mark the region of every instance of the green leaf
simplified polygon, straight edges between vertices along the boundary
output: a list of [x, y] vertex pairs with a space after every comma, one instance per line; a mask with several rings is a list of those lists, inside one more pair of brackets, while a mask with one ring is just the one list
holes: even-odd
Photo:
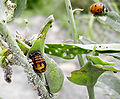
[[16, 17], [20, 16], [20, 15], [25, 8], [27, 3], [27, 0], [12, 0], [12, 2], [16, 3], [17, 6], [14, 13], [14, 17]]
[[3, 49], [5, 50], [0, 49], [0, 56], [2, 56], [9, 50], [7, 49]]
[[69, 80], [74, 83], [80, 85], [90, 86], [94, 86], [96, 84], [97, 80], [102, 73], [106, 71], [120, 72], [120, 70], [113, 67], [105, 66], [99, 66], [93, 65], [91, 64], [93, 63], [89, 62], [79, 70], [77, 70], [72, 72], [72, 76], [67, 78], [69, 79], [67, 80]]
[[108, 13], [107, 16], [98, 17], [98, 19], [97, 17], [98, 21], [102, 23], [103, 24], [108, 25], [114, 29], [115, 31], [120, 32], [120, 18], [119, 14], [113, 11], [112, 11]]
[[80, 85], [90, 86], [94, 86], [97, 81], [98, 77], [106, 70], [99, 69], [91, 64], [91, 62], [89, 62], [79, 70], [74, 71], [72, 72], [72, 76], [71, 77], [67, 77], [68, 79], [69, 80], [74, 83]]
[[42, 28], [39, 34], [38, 35], [37, 40], [35, 40], [34, 44], [33, 44], [28, 53], [28, 55], [33, 52], [36, 51], [40, 51], [43, 55], [44, 53], [45, 40], [48, 30], [49, 30], [51, 26], [54, 21], [54, 19], [53, 15], [50, 15], [47, 19], [44, 26]]
[[0, 65], [3, 69], [3, 62], [4, 62], [6, 57], [4, 56], [3, 55], [0, 59]]
[[101, 69], [107, 71], [112, 71], [116, 73], [116, 72], [120, 72], [120, 70], [114, 67], [110, 66], [95, 66], [99, 69]]
[[[74, 59], [76, 55], [80, 54], [79, 53], [83, 54], [87, 54], [93, 51], [95, 46], [96, 46], [96, 47], [95, 51], [101, 53], [111, 56], [116, 57], [114, 58], [120, 59], [120, 44], [88, 44], [84, 45], [80, 44], [46, 44], [45, 47], [45, 53], [52, 55], [53, 55], [66, 59]], [[25, 44], [23, 44], [22, 47], [21, 51], [22, 50], [24, 53], [24, 48], [25, 48], [27, 52], [27, 49], [30, 50], [27, 48], [25, 47], [29, 45]], [[36, 44], [37, 47], [35, 49], [32, 50], [38, 49], [37, 46], [38, 48], [39, 44], [38, 42], [38, 45]], [[18, 44], [20, 48], [21, 48], [21, 45]], [[20, 41], [18, 42], [22, 44], [22, 42]], [[39, 39], [38, 41], [39, 42]]]
[[16, 41], [18, 45], [25, 55], [27, 54], [27, 53], [30, 48], [28, 45], [21, 41], [17, 39], [16, 40]]
[[98, 65], [114, 65], [114, 63], [105, 61], [103, 60], [98, 56], [87, 56], [87, 59], [92, 61], [93, 64]]
[[55, 93], [57, 93], [61, 88], [63, 84], [64, 78], [64, 76], [61, 69], [58, 67], [56, 62], [52, 59], [46, 56], [45, 55], [45, 59], [48, 61], [46, 61], [47, 65], [47, 69], [45, 73], [46, 78], [48, 85], [50, 89], [50, 92]]
[[95, 46], [96, 46], [96, 52], [103, 53], [116, 53], [120, 52], [120, 44], [88, 44], [84, 45], [80, 44], [46, 44], [45, 49], [45, 53], [56, 56], [66, 59], [74, 59], [76, 55], [81, 54], [87, 54], [93, 51]]
[[72, 45], [68, 44], [46, 44], [45, 49], [45, 53], [52, 55], [53, 55], [66, 59], [74, 59], [77, 54], [87, 54], [91, 52], [89, 49], [85, 49], [81, 47], [76, 46], [75, 44], [70, 44]]

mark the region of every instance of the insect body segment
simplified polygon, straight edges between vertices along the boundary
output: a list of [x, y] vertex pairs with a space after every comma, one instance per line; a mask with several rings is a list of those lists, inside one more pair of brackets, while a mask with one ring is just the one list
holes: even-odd
[[102, 3], [98, 2], [99, 3], [95, 3], [91, 5], [89, 10], [91, 10], [89, 11], [95, 15], [98, 15], [104, 13], [104, 14], [108, 12], [108, 8]]
[[40, 53], [41, 52], [35, 52], [31, 54], [30, 57], [32, 59], [33, 65], [32, 63], [34, 71], [38, 73], [45, 72], [47, 67], [46, 68], [46, 63], [44, 58], [43, 57]]

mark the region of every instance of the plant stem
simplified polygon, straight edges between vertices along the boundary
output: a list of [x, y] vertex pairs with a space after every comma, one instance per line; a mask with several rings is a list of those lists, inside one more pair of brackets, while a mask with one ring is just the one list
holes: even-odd
[[[73, 12], [70, 0], [65, 0], [66, 7], [69, 19], [68, 23], [69, 22], [70, 23], [70, 27], [71, 27], [74, 41], [74, 43], [78, 43], [79, 39], [79, 35], [78, 35], [75, 22], [73, 14]], [[81, 68], [84, 64], [83, 58], [81, 54], [79, 54], [78, 57], [79, 63]]]
[[93, 27], [94, 19], [95, 19], [93, 15], [90, 17], [89, 26], [88, 24], [89, 28], [88, 34], [90, 38], [90, 40], [95, 41], [94, 35], [92, 29], [93, 31]]
[[[73, 14], [73, 12], [70, 0], [65, 0], [66, 7], [69, 18], [69, 22], [72, 30], [73, 35], [74, 43], [78, 43], [79, 37], [79, 36], [77, 32], [76, 26]], [[94, 86], [91, 86], [87, 87], [89, 95], [89, 99], [94, 99]], [[79, 54], [78, 57], [79, 63], [81, 68], [84, 64], [83, 58], [81, 54]]]
[[71, 29], [72, 28], [73, 37], [74, 41], [74, 43], [78, 43], [78, 35], [76, 27], [74, 18], [73, 13], [73, 12], [70, 0], [65, 0], [67, 12], [69, 17], [69, 21], [68, 21], [70, 24]]
[[95, 99], [94, 92], [94, 86], [87, 86], [88, 93], [89, 95], [89, 99]]

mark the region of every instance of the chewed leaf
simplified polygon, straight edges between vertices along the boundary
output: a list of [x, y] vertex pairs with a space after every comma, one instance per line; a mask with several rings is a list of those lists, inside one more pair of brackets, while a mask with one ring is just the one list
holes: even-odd
[[100, 53], [116, 53], [120, 52], [120, 44], [85, 44], [87, 45], [79, 44], [46, 44], [45, 49], [45, 53], [52, 55], [53, 55], [66, 59], [74, 59], [76, 55], [81, 54], [87, 54], [91, 52], [93, 50], [94, 50], [95, 45], [96, 47], [96, 51]]
[[112, 11], [110, 12], [109, 12], [107, 16], [99, 17], [98, 16], [98, 21], [99, 21], [104, 24], [108, 25], [114, 29], [115, 30], [119, 32], [120, 32], [120, 17], [116, 12]]
[[[56, 56], [66, 59], [74, 59], [77, 54], [87, 54], [93, 51], [95, 46], [96, 46], [96, 47], [95, 51], [101, 53], [112, 56], [116, 58], [120, 59], [120, 44], [85, 44], [87, 45], [79, 44], [45, 44], [45, 53]], [[22, 48], [21, 50], [24, 52], [24, 47], [26, 50], [26, 52], [31, 48], [27, 47], [27, 48], [25, 47], [29, 45], [22, 44], [22, 42], [18, 41], [17, 42], [21, 49], [21, 46]], [[30, 51], [35, 50], [37, 50], [41, 48], [39, 44], [40, 40], [38, 40], [35, 46], [36, 46], [35, 49], [33, 49]]]
[[93, 63], [89, 62], [79, 70], [74, 71], [72, 72], [72, 76], [67, 78], [69, 79], [67, 80], [69, 80], [74, 83], [79, 85], [92, 86], [96, 84], [97, 80], [102, 73], [106, 71], [120, 72], [120, 70], [113, 67], [105, 66], [99, 66], [93, 65], [91, 64]]
[[98, 56], [87, 56], [87, 59], [92, 61], [93, 64], [98, 65], [114, 65], [114, 63], [105, 61], [103, 60]]
[[53, 55], [64, 58], [65, 59], [74, 59], [77, 54], [86, 54], [92, 51], [90, 51], [90, 50], [78, 47], [78, 46], [66, 44], [46, 44], [45, 49], [45, 53], [52, 55]]
[[67, 78], [69, 79], [67, 80], [69, 80], [74, 83], [79, 85], [92, 86], [96, 84], [94, 83], [96, 83], [98, 78], [105, 70], [100, 69], [92, 65], [91, 62], [88, 62], [86, 65], [79, 70], [74, 71], [72, 72], [72, 76]]

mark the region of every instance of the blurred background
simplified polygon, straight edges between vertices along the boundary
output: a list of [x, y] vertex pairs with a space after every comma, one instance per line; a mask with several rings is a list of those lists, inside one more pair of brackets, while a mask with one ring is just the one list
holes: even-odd
[[[38, 33], [45, 20], [49, 15], [53, 14], [55, 18], [55, 22], [54, 22], [52, 27], [49, 31], [47, 35], [46, 43], [62, 43], [66, 41], [71, 41], [72, 39], [72, 35], [71, 28], [69, 28], [67, 12], [66, 13], [65, 2], [64, 0], [28, 0], [26, 8], [21, 15], [12, 22], [9, 24], [8, 28], [10, 29], [11, 33], [15, 34], [17, 32], [16, 31], [21, 34], [24, 38], [29, 39], [33, 34]], [[80, 36], [83, 36], [89, 39], [98, 43], [119, 43], [120, 33], [115, 31], [108, 26], [104, 25], [100, 23], [89, 13], [89, 9], [90, 5], [94, 3], [92, 0], [71, 0], [72, 5], [73, 9], [78, 8], [84, 9], [84, 11], [82, 12], [74, 13], [77, 30]], [[12, 81], [9, 85], [8, 83], [4, 81], [4, 76], [3, 72], [0, 67], [0, 87], [1, 85], [0, 92], [0, 99], [38, 99], [37, 93], [32, 86], [28, 84], [27, 79], [27, 78], [22, 67], [13, 66], [13, 70]], [[59, 66], [63, 71], [65, 78], [63, 86], [61, 90], [61, 91], [56, 94], [55, 95], [55, 99], [88, 99], [88, 95], [86, 87], [76, 85], [67, 80], [66, 76], [70, 76], [71, 72], [80, 68], [78, 62], [77, 58], [76, 58], [72, 60], [65, 60], [54, 56], [50, 56], [58, 63]], [[120, 0], [101, 0], [108, 8], [111, 12], [111, 10], [118, 12], [116, 13], [120, 13], [119, 11], [120, 7]], [[113, 99], [109, 97], [108, 97], [100, 87], [96, 87], [95, 89], [95, 93], [96, 99]], [[116, 64], [117, 68], [119, 63], [119, 62], [116, 60], [112, 59], [108, 57], [106, 60], [115, 61], [117, 61]], [[25, 19], [29, 20], [28, 21], [28, 25], [25, 24]]]

